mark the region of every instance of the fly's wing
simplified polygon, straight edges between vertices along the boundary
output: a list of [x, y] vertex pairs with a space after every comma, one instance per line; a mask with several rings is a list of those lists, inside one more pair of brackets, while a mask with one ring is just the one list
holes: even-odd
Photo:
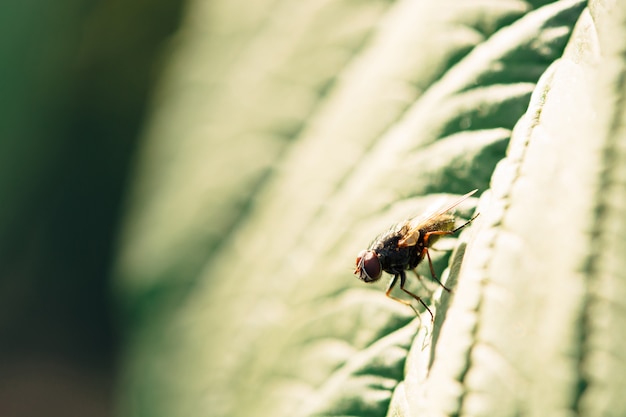
[[420, 216], [418, 216], [408, 221], [408, 229], [404, 237], [398, 241], [398, 247], [407, 247], [416, 245], [420, 236], [420, 231], [423, 227], [423, 225], [436, 218], [443, 215], [452, 209], [472, 195], [478, 190], [476, 189], [464, 195], [452, 203], [443, 207], [434, 209], [432, 212], [428, 212]]

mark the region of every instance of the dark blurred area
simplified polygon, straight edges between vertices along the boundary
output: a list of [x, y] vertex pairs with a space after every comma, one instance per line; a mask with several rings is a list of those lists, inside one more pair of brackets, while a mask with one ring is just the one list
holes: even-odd
[[57, 1], [9, 0], [0, 4], [0, 416], [110, 416], [113, 412], [112, 398], [118, 342], [107, 281], [124, 194], [128, 182], [149, 97], [158, 75], [167, 43], [179, 24], [183, 3], [179, 0], [151, 0], [111, 1], [61, 0]]

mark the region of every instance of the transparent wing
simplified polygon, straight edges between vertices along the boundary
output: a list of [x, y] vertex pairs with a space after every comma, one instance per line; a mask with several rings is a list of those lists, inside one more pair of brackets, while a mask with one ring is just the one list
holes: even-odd
[[422, 229], [424, 225], [436, 218], [443, 215], [458, 205], [469, 197], [476, 193], [477, 189], [475, 189], [449, 204], [440, 207], [438, 206], [431, 210], [429, 210], [425, 213], [408, 221], [402, 227], [409, 229], [405, 232], [405, 236], [398, 242], [398, 246], [403, 247], [412, 246], [416, 244], [420, 236], [420, 229]]

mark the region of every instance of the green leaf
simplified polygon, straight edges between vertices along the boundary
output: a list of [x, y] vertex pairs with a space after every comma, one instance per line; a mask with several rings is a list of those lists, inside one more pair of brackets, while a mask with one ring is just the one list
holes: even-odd
[[[179, 37], [147, 127], [114, 279], [128, 336], [119, 394], [120, 415], [181, 416], [360, 416], [572, 414], [622, 414], [622, 332], [623, 220], [623, 133], [624, 7], [613, 3], [570, 1], [532, 3], [512, 1], [280, 2], [247, 7], [234, 3], [214, 4], [210, 10], [192, 3], [185, 30]], [[458, 208], [459, 217], [468, 218], [478, 203], [479, 218], [457, 240], [442, 240], [434, 257], [435, 269], [453, 290], [451, 294], [413, 280], [409, 286], [429, 303], [436, 317], [434, 323], [384, 296], [384, 283], [367, 286], [351, 276], [355, 254], [381, 231], [443, 198], [450, 200], [475, 188], [481, 191]]]

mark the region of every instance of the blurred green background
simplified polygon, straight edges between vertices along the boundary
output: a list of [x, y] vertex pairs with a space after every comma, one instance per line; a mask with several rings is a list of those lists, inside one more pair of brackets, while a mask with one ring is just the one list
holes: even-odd
[[9, 1], [0, 3], [0, 416], [110, 416], [112, 408], [112, 394], [118, 339], [108, 280], [123, 199], [149, 97], [160, 70], [168, 40], [179, 24], [183, 3], [175, 0], [87, 1], [80, 0], [40, 1]]

